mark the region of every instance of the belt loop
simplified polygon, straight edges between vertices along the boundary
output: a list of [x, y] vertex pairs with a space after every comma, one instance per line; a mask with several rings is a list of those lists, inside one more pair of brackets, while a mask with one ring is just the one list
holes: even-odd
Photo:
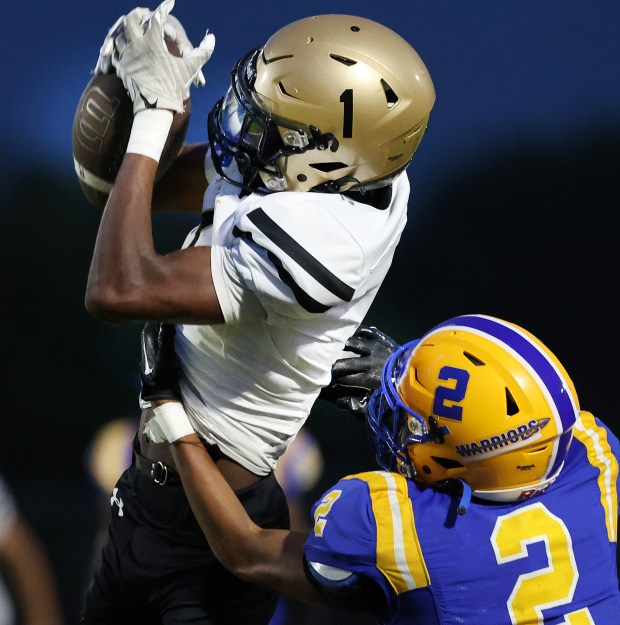
[[168, 478], [168, 469], [166, 465], [160, 461], [154, 462], [151, 465], [150, 475], [154, 482], [160, 486], [163, 486], [166, 482]]

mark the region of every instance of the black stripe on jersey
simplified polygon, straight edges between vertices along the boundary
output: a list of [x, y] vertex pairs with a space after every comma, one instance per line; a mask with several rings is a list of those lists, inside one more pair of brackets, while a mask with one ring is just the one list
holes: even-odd
[[192, 240], [188, 245], [189, 248], [195, 245], [201, 233], [204, 229], [213, 225], [214, 215], [214, 211], [215, 210], [211, 209], [202, 213], [201, 217], [200, 226], [198, 227]]
[[266, 236], [272, 241], [327, 290], [345, 302], [350, 302], [354, 294], [354, 289], [342, 281], [325, 267], [267, 215], [261, 207], [247, 214], [250, 221]]
[[283, 266], [279, 258], [268, 250], [268, 256], [276, 267], [280, 278], [292, 291], [298, 303], [307, 311], [313, 313], [324, 313], [332, 307], [320, 303], [308, 295], [304, 290], [299, 287], [290, 274]]
[[210, 209], [202, 213], [201, 218], [201, 228], [203, 229], [209, 227], [213, 225], [214, 217], [214, 209]]
[[[297, 302], [307, 311], [313, 313], [322, 313], [330, 309], [331, 307], [320, 303], [307, 294], [304, 290], [299, 287], [290, 274], [284, 267], [281, 261], [274, 253], [267, 251], [268, 257], [277, 269], [279, 276], [283, 283], [287, 285], [291, 290]], [[233, 227], [233, 236], [240, 237], [253, 241], [252, 233], [248, 232], [242, 231], [236, 226]]]

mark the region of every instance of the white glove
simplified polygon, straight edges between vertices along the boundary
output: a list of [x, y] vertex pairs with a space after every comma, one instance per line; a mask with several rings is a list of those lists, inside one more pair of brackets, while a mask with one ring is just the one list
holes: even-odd
[[[115, 40], [118, 35], [121, 34], [124, 28], [126, 16], [122, 14], [115, 22], [109, 30], [100, 49], [99, 55], [94, 72], [96, 74], [107, 74], [113, 72], [112, 58], [115, 53]], [[147, 22], [153, 12], [145, 8], [137, 8], [133, 11], [139, 12], [142, 23]]]
[[[164, 0], [152, 14], [145, 20], [145, 9], [135, 9], [124, 18], [124, 27], [113, 37], [114, 50], [111, 54], [111, 62], [126, 88], [134, 104], [134, 114], [148, 108], [156, 108], [182, 112], [184, 108], [183, 101], [189, 97], [189, 90], [191, 83], [204, 84], [204, 77], [201, 72], [201, 68], [211, 57], [215, 43], [215, 37], [207, 32], [197, 49], [193, 47], [180, 23], [174, 18], [168, 26], [168, 32], [175, 37], [183, 56], [177, 57], [170, 53], [164, 39], [169, 13], [174, 6], [174, 0]], [[104, 43], [101, 56], [105, 57], [108, 51], [109, 44]]]
[[[174, 16], [169, 14], [164, 25], [164, 31], [165, 35], [177, 44], [181, 56], [190, 55], [194, 48], [189, 39], [184, 28], [178, 19]], [[204, 86], [206, 83], [202, 70], [199, 70], [193, 80], [193, 84], [197, 86]], [[212, 52], [215, 40], [214, 36], [210, 35], [213, 40]]]
[[149, 439], [155, 443], [171, 443], [187, 435], [194, 433], [195, 431], [188, 418], [183, 406], [180, 402], [167, 402], [154, 408], [154, 416], [144, 425], [143, 432]]
[[[116, 21], [109, 30], [100, 49], [98, 60], [94, 72], [96, 74], [105, 74], [110, 73], [113, 69], [112, 57], [115, 53], [115, 40], [124, 30], [126, 16], [122, 15]], [[190, 53], [194, 49], [180, 21], [175, 16], [168, 14], [164, 27], [164, 33], [168, 38], [176, 43], [182, 57]], [[143, 8], [137, 8], [132, 11], [138, 15], [141, 25], [144, 27], [153, 14], [149, 9]], [[205, 86], [205, 77], [200, 69], [193, 82], [197, 86]], [[117, 50], [115, 55], [118, 56]]]

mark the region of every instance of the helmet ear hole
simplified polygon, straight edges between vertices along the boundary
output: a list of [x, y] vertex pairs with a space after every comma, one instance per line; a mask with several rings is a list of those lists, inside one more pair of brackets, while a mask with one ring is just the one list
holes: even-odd
[[287, 92], [287, 91], [285, 87], [281, 81], [279, 83], [278, 81], [278, 86], [282, 94], [289, 97], [293, 98], [296, 96], [294, 96]]
[[325, 162], [321, 163], [315, 163], [308, 165], [312, 168], [322, 172], [327, 173], [340, 169], [348, 167], [348, 165], [342, 162]]
[[548, 446], [546, 445], [545, 445], [529, 451], [529, 455], [534, 455], [540, 453], [546, 452], [548, 450]]
[[343, 64], [346, 66], [352, 66], [358, 63], [354, 60], [349, 58], [334, 54], [329, 54], [330, 58]]
[[513, 416], [519, 412], [519, 407], [516, 402], [509, 389], [507, 388], [505, 389], [506, 397], [506, 403], [507, 405], [506, 410], [508, 416]]
[[397, 104], [399, 99], [397, 95], [390, 86], [384, 79], [381, 79], [381, 85], [385, 94], [388, 107], [388, 110], [392, 108]]
[[460, 469], [465, 468], [463, 464], [453, 459], [449, 458], [434, 456], [430, 458], [443, 468], [447, 470], [454, 469]]
[[464, 351], [463, 354], [474, 366], [485, 366], [485, 363], [481, 360], [472, 354], [468, 352]]

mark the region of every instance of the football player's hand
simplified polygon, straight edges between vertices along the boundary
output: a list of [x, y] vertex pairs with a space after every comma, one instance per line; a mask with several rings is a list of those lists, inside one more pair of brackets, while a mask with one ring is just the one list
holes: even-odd
[[332, 378], [330, 384], [323, 389], [319, 397], [334, 404], [338, 407], [352, 412], [360, 416], [364, 416], [368, 399], [372, 392], [381, 387], [381, 382], [383, 367], [388, 358], [399, 346], [397, 342], [374, 326], [360, 325], [356, 331], [347, 341], [345, 345], [345, 352], [352, 353], [337, 360], [332, 367]]
[[[139, 8], [132, 11], [122, 20], [122, 26], [114, 37], [114, 49], [111, 55], [111, 62], [129, 94], [134, 105], [134, 114], [149, 108], [165, 109], [177, 112], [184, 112], [184, 102], [189, 96], [190, 84], [204, 84], [204, 77], [201, 72], [201, 68], [211, 57], [215, 43], [215, 37], [207, 32], [198, 47], [193, 47], [179, 21], [168, 16], [174, 5], [174, 0], [165, 0], [145, 19], [144, 9]], [[182, 56], [176, 56], [169, 51], [165, 39], [166, 34], [176, 40]]]
[[147, 322], [141, 333], [140, 376], [142, 387], [140, 397], [142, 406], [158, 400], [175, 400], [180, 401], [181, 397], [179, 386], [179, 366], [174, 347], [175, 326], [156, 322]]
[[[169, 13], [164, 28], [164, 32], [167, 39], [176, 43], [181, 57], [191, 54], [194, 48], [186, 33], [185, 29], [179, 20], [174, 16]], [[206, 82], [201, 68], [192, 81], [195, 86], [204, 86]], [[213, 44], [212, 51], [213, 49], [215, 40], [214, 35], [205, 34], [212, 38]]]
[[[124, 30], [126, 15], [121, 15], [110, 28], [101, 46], [97, 63], [94, 72], [96, 74], [106, 74], [114, 71], [112, 59], [116, 51], [115, 44], [115, 40]], [[142, 25], [146, 24], [152, 13], [149, 9], [139, 7], [132, 11], [138, 18]]]
[[114, 40], [122, 30], [124, 26], [125, 15], [121, 15], [108, 31], [103, 43], [100, 48], [99, 56], [94, 71], [95, 74], [107, 74], [113, 72], [112, 61], [112, 56], [114, 52]]

